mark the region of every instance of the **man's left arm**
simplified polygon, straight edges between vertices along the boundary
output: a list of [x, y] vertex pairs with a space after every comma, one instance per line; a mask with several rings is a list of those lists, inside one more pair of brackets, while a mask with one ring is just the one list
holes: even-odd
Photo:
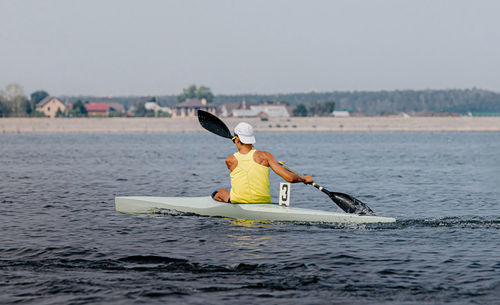
[[301, 182], [307, 184], [311, 184], [314, 182], [313, 181], [310, 176], [301, 176], [295, 173], [291, 172], [281, 165], [274, 157], [271, 153], [267, 152], [263, 152], [267, 160], [269, 165], [273, 171], [284, 179], [288, 182], [293, 183], [297, 183]]

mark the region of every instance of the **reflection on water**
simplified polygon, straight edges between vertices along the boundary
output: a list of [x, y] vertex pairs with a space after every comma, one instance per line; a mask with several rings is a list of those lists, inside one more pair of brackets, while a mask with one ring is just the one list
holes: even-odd
[[261, 228], [271, 228], [272, 226], [272, 222], [268, 221], [256, 220], [234, 219], [230, 218], [224, 218], [227, 220], [231, 220], [230, 225], [240, 227]]
[[269, 242], [272, 238], [272, 236], [265, 236], [243, 235], [239, 235], [227, 234], [226, 236], [232, 241], [230, 242], [231, 246], [236, 248], [236, 249], [244, 252], [243, 256], [247, 258], [250, 256], [254, 258], [261, 258], [265, 256], [262, 253], [265, 249]]
[[[272, 236], [265, 236], [259, 235], [259, 229], [266, 228], [272, 228], [273, 226], [270, 221], [265, 221], [249, 220], [225, 218], [225, 219], [230, 221], [230, 230], [235, 233], [226, 235], [230, 241], [231, 247], [243, 252], [243, 256], [247, 258], [260, 258], [265, 257], [260, 253], [265, 250], [268, 243], [272, 238]], [[238, 235], [239, 232], [243, 235]]]

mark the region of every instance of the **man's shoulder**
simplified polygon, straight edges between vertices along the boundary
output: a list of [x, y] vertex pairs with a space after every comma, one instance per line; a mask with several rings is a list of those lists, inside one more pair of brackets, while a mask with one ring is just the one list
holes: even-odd
[[261, 163], [261, 161], [265, 161], [264, 160], [268, 162], [273, 159], [273, 157], [271, 153], [267, 151], [261, 151], [257, 150], [254, 154], [254, 160], [259, 163]]
[[273, 156], [272, 155], [270, 152], [266, 151], [257, 150], [256, 149], [255, 154], [265, 157]]

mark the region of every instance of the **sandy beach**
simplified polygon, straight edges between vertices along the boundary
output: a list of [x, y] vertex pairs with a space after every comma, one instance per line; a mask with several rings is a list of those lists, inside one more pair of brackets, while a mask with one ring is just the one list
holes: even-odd
[[[294, 117], [290, 118], [271, 119], [266, 122], [256, 118], [225, 118], [224, 120], [231, 129], [240, 121], [246, 121], [253, 125], [258, 132], [394, 132], [437, 132], [444, 131], [467, 132], [500, 132], [500, 117], [413, 117], [409, 118], [395, 117], [358, 117], [342, 118], [320, 117]], [[160, 118], [59, 118], [52, 119], [45, 118], [0, 118], [0, 133], [16, 134], [78, 133], [188, 133], [205, 132], [199, 124], [196, 118], [182, 119]]]

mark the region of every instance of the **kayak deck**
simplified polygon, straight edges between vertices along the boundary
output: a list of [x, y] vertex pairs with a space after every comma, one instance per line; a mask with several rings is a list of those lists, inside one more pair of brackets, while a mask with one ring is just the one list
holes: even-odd
[[280, 206], [276, 204], [233, 204], [216, 201], [209, 197], [144, 197], [115, 197], [115, 207], [118, 212], [132, 214], [150, 214], [159, 209], [175, 210], [180, 212], [191, 213], [203, 216], [212, 216], [251, 220], [314, 222], [339, 223], [386, 223], [395, 222], [396, 218], [373, 216], [365, 216], [308, 209]]

